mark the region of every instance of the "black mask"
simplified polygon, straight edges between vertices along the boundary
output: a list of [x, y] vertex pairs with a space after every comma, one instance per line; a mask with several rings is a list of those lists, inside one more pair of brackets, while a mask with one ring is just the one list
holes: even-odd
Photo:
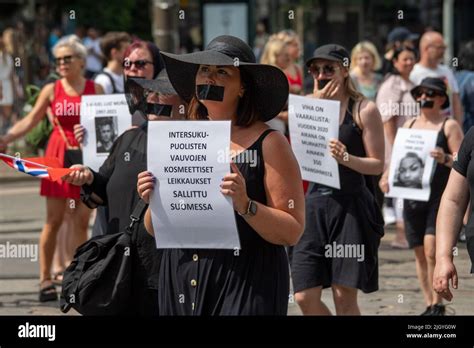
[[318, 90], [320, 90], [324, 88], [331, 80], [332, 79], [324, 79], [320, 80], [317, 80], [318, 88]]
[[199, 100], [204, 100], [223, 101], [224, 97], [224, 86], [219, 86], [206, 84], [204, 85], [197, 85], [197, 96]]
[[164, 116], [171, 117], [172, 107], [172, 105], [164, 104], [159, 104], [147, 103], [147, 114], [152, 114], [158, 116]]
[[421, 109], [422, 108], [426, 108], [430, 109], [434, 107], [434, 101], [432, 100], [426, 100], [424, 99], [419, 101]]

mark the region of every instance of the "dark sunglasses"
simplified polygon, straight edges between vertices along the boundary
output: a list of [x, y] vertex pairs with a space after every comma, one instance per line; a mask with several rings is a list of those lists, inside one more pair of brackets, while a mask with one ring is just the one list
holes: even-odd
[[308, 72], [314, 76], [320, 76], [318, 75], [322, 72], [325, 75], [333, 75], [338, 68], [332, 65], [325, 65], [321, 67], [315, 66], [317, 65], [312, 65], [311, 67], [310, 65]]
[[62, 61], [65, 64], [70, 64], [72, 61], [74, 57], [73, 55], [67, 55], [69, 56], [60, 57], [56, 57], [55, 60], [54, 59], [56, 65], [60, 65]]
[[123, 67], [126, 71], [127, 70], [131, 69], [134, 64], [138, 70], [144, 69], [147, 64], [152, 64], [152, 62], [145, 60], [141, 60], [131, 61], [127, 59], [126, 58], [123, 62]]
[[424, 93], [427, 97], [431, 97], [440, 96], [443, 95], [437, 91], [436, 91], [432, 89], [420, 89], [415, 93], [415, 97], [418, 98], [422, 96]]

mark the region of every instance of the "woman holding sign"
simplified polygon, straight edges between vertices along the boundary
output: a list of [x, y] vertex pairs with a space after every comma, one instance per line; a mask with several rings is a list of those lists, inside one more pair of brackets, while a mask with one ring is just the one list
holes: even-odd
[[[458, 152], [463, 136], [462, 129], [455, 120], [446, 118], [441, 111], [449, 106], [449, 99], [447, 95], [445, 82], [438, 78], [425, 78], [420, 84], [411, 90], [411, 94], [421, 107], [421, 114], [416, 118], [405, 123], [404, 128], [432, 130], [438, 130], [436, 148], [431, 151], [431, 155], [437, 162], [430, 186], [431, 190], [429, 200], [426, 202], [404, 199], [404, 219], [407, 239], [410, 247], [414, 249], [416, 261], [417, 276], [421, 286], [427, 307], [422, 314], [433, 316], [444, 315], [445, 311], [441, 296], [432, 290], [433, 276], [435, 265], [435, 242], [436, 220], [440, 205], [441, 197], [448, 181], [450, 169], [453, 165], [453, 153]], [[405, 187], [416, 187], [415, 183], [421, 184], [420, 176], [417, 172], [422, 168], [419, 158], [415, 158], [408, 153], [402, 160], [399, 171], [404, 171], [397, 175]], [[383, 181], [387, 182], [388, 170], [383, 175]], [[381, 185], [385, 192], [388, 192], [388, 185]]]
[[[142, 115], [145, 122], [144, 125], [127, 130], [115, 141], [107, 159], [97, 173], [86, 166], [76, 166], [79, 170], [68, 175], [65, 180], [75, 185], [82, 186], [84, 202], [91, 208], [105, 206], [109, 207], [106, 234], [111, 234], [123, 231], [130, 223], [130, 215], [139, 200], [136, 191], [136, 178], [138, 174], [146, 169], [148, 128], [146, 121], [154, 121], [176, 119], [182, 118], [179, 109], [182, 103], [170, 83], [165, 70], [163, 68], [156, 78], [152, 80], [137, 78], [128, 78], [125, 87], [128, 105], [132, 114], [136, 112]], [[143, 316], [152, 316], [157, 314], [158, 307], [157, 303], [158, 295], [157, 275], [161, 258], [161, 252], [156, 249], [155, 241], [146, 232], [142, 223], [140, 224], [135, 243], [138, 257], [134, 258], [133, 286], [134, 300], [130, 314], [137, 314]]]
[[[286, 139], [281, 133], [272, 130], [264, 123], [277, 115], [284, 106], [288, 97], [288, 82], [283, 72], [275, 67], [256, 63], [252, 49], [238, 38], [224, 35], [216, 38], [210, 42], [205, 51], [182, 55], [162, 53], [170, 79], [179, 95], [189, 103], [189, 118], [193, 120], [232, 120], [230, 152], [256, 151], [257, 155], [257, 165], [240, 162], [231, 164], [232, 172], [223, 178], [220, 189], [223, 194], [232, 198], [242, 250], [206, 249], [164, 249], [159, 275], [159, 310], [161, 315], [287, 315], [289, 284], [288, 261], [284, 246], [296, 244], [304, 228], [304, 206], [300, 172], [296, 160]], [[153, 174], [146, 172], [138, 176], [138, 193], [147, 202], [155, 185]], [[149, 208], [144, 219], [149, 234], [154, 234]]]
[[292, 275], [296, 300], [304, 315], [331, 315], [330, 311], [321, 300], [322, 289], [331, 286], [337, 315], [360, 315], [357, 300], [358, 288], [366, 293], [378, 290], [378, 247], [383, 231], [383, 218], [373, 195], [367, 187], [364, 175], [378, 175], [382, 173], [384, 162], [384, 150], [383, 127], [380, 115], [374, 103], [366, 99], [356, 89], [349, 74], [350, 56], [343, 46], [333, 44], [329, 44], [316, 49], [313, 57], [305, 63], [314, 79], [314, 92], [310, 97], [340, 101], [340, 115], [333, 115], [339, 119], [339, 139], [331, 139], [328, 145], [330, 154], [339, 164], [340, 190], [315, 183], [310, 184], [306, 198], [306, 226], [303, 236], [293, 250]]
[[[78, 145], [73, 133], [73, 126], [79, 122], [81, 95], [99, 94], [103, 93], [102, 87], [83, 77], [87, 50], [76, 36], [67, 36], [60, 40], [53, 48], [57, 70], [61, 78], [54, 83], [47, 84], [42, 90], [34, 107], [30, 113], [12, 127], [7, 134], [0, 138], [0, 152], [3, 146], [23, 136], [42, 120], [46, 115], [47, 108], [50, 107], [53, 115], [54, 123], [54, 128], [49, 138], [45, 156], [58, 158], [61, 164], [65, 163], [67, 159], [67, 150]], [[42, 230], [40, 240], [40, 289], [39, 298], [40, 302], [57, 300], [57, 293], [51, 278], [51, 266], [56, 245], [56, 238], [67, 208], [72, 210], [74, 230], [71, 236], [76, 247], [84, 242], [87, 238], [87, 231], [90, 212], [80, 201], [80, 189], [63, 181], [55, 182], [43, 179], [41, 183], [41, 195], [46, 197], [46, 222]]]

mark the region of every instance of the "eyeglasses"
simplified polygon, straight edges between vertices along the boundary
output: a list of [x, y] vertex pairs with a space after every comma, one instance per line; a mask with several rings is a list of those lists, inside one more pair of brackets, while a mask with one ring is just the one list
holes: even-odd
[[127, 70], [131, 69], [134, 64], [136, 68], [140, 70], [144, 69], [147, 64], [152, 64], [152, 61], [142, 60], [131, 61], [127, 59], [126, 58], [123, 62], [123, 67], [126, 71]]
[[440, 95], [443, 95], [437, 91], [436, 91], [432, 89], [420, 89], [422, 90], [418, 90], [415, 94], [415, 98], [419, 98], [420, 97], [424, 94], [428, 97], [442, 96]]
[[65, 64], [70, 64], [72, 61], [74, 57], [73, 55], [67, 55], [69, 56], [60, 57], [56, 57], [55, 60], [55, 64], [59, 66], [61, 63], [61, 62]]
[[338, 69], [340, 68], [332, 65], [324, 65], [323, 67], [319, 67], [315, 65], [311, 65], [313, 66], [310, 66], [308, 72], [312, 75], [316, 77], [320, 75], [322, 73], [327, 76], [330, 76], [334, 74], [336, 70], [340, 70]]

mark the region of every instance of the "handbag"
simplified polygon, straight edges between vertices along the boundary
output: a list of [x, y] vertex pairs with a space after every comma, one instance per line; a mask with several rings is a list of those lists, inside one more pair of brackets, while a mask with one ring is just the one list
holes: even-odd
[[58, 128], [63, 139], [66, 145], [66, 150], [64, 156], [64, 162], [63, 167], [68, 168], [76, 164], [83, 164], [82, 151], [79, 146], [72, 146], [69, 142], [59, 121], [57, 117], [53, 115], [53, 120]]
[[133, 235], [137, 233], [139, 224], [147, 207], [146, 203], [140, 199], [130, 217], [131, 222], [124, 232], [108, 235], [94, 237], [80, 246], [76, 251], [73, 261], [64, 272], [60, 302], [60, 309], [64, 314], [72, 308], [84, 315], [125, 315], [130, 313], [133, 302], [132, 293], [132, 279]]

